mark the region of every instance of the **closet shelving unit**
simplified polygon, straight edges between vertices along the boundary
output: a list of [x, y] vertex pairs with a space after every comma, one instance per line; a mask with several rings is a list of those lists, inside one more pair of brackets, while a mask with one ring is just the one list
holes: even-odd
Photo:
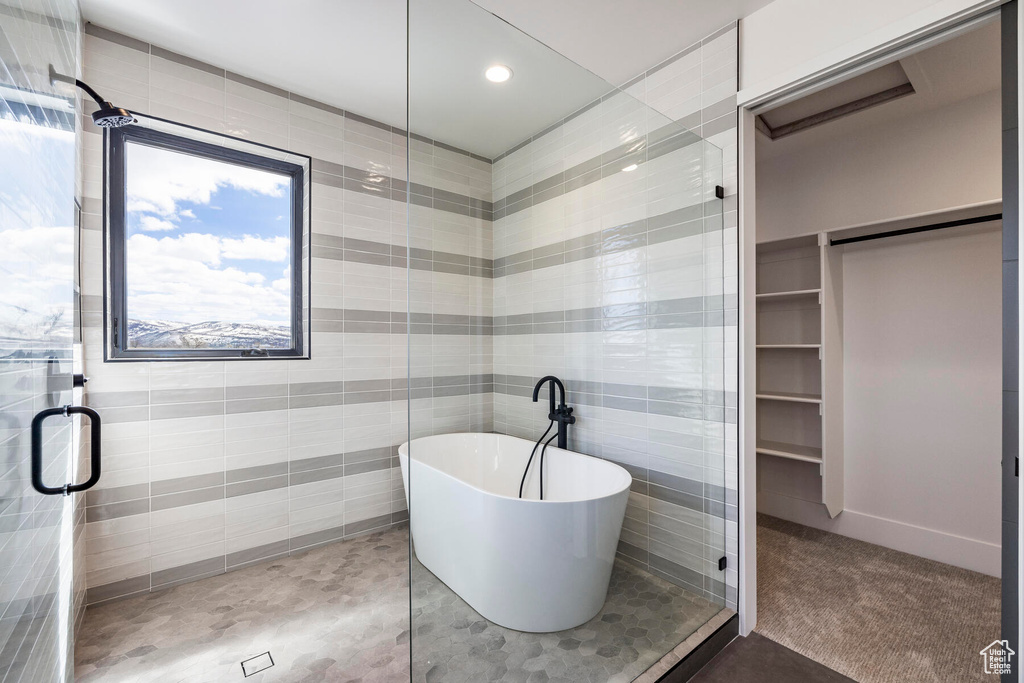
[[845, 245], [862, 240], [897, 237], [936, 230], [975, 230], [974, 226], [1001, 219], [1002, 202], [992, 201], [832, 229], [815, 234], [758, 243], [756, 260], [757, 438], [755, 449], [759, 457], [788, 460], [796, 467], [816, 468], [821, 485], [821, 501], [833, 519], [843, 510], [843, 398], [842, 261]]
[[787, 459], [817, 468], [821, 481], [821, 501], [833, 518], [843, 510], [842, 373], [842, 336], [841, 331], [842, 271], [839, 250], [829, 248], [826, 233], [761, 243], [757, 246], [757, 388], [757, 453], [764, 456]]

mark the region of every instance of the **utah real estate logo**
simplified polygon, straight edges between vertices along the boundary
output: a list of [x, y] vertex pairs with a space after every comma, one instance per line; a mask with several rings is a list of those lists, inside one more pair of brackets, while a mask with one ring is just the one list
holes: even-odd
[[984, 670], [985, 674], [1008, 674], [1012, 672], [1011, 658], [1016, 654], [1010, 647], [1007, 640], [995, 640], [980, 652], [984, 661]]

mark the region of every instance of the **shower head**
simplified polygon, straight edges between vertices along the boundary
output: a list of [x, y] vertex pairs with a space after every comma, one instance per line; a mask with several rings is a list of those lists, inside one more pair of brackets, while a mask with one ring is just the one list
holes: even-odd
[[127, 110], [112, 106], [108, 101], [105, 106], [92, 113], [92, 119], [97, 126], [108, 128], [118, 128], [133, 124], [137, 122], [134, 116]]
[[52, 64], [49, 67], [49, 74], [51, 83], [62, 82], [74, 85], [82, 89], [96, 101], [99, 107], [91, 116], [96, 125], [105, 128], [118, 128], [133, 124], [137, 122], [134, 116], [128, 110], [116, 107], [110, 102], [103, 99], [87, 84], [77, 79], [57, 73]]

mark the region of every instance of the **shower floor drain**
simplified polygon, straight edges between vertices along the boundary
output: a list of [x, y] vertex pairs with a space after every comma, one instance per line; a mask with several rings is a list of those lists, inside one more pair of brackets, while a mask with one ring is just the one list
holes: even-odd
[[274, 666], [274, 662], [269, 651], [241, 662], [241, 666], [243, 670], [244, 677], [248, 677]]

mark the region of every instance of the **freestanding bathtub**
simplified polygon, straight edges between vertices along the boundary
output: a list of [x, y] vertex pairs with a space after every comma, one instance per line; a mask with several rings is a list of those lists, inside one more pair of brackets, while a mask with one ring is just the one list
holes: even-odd
[[[595, 617], [605, 602], [632, 476], [617, 464], [549, 446], [544, 462], [544, 501], [538, 500], [538, 453], [527, 479], [523, 500], [518, 498], [519, 485], [534, 442], [497, 434], [463, 433], [418, 438], [400, 446], [399, 455], [411, 517], [411, 530], [416, 556], [423, 565], [484, 617], [503, 627], [530, 632], [549, 632], [573, 628]], [[409, 459], [412, 451], [411, 483]]]

